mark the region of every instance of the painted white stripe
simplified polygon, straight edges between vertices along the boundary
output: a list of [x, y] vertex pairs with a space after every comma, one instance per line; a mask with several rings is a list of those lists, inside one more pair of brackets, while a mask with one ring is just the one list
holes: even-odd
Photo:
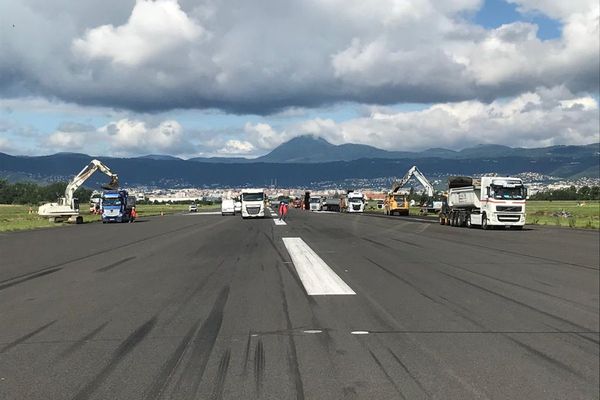
[[213, 212], [205, 212], [187, 213], [183, 215], [193, 215], [197, 216], [206, 215], [221, 215], [221, 213], [220, 211], [217, 211]]
[[277, 225], [286, 225], [288, 224], [284, 221], [283, 220], [279, 220], [279, 218], [274, 218], [273, 220], [276, 226]]
[[282, 238], [298, 274], [306, 290], [309, 295], [355, 295], [356, 293], [326, 264], [301, 238], [293, 237]]

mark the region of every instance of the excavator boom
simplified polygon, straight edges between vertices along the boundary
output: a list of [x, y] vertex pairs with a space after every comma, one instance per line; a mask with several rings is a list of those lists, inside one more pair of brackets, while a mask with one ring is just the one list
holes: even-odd
[[75, 203], [74, 194], [77, 189], [98, 170], [110, 177], [110, 182], [101, 187], [110, 190], [118, 189], [119, 184], [118, 175], [114, 173], [104, 164], [101, 161], [94, 159], [75, 176], [68, 184], [66, 188], [64, 197], [59, 199], [57, 203], [47, 203], [39, 207], [38, 214], [56, 220], [66, 218], [74, 218], [78, 223], [83, 218], [79, 216], [79, 208]]

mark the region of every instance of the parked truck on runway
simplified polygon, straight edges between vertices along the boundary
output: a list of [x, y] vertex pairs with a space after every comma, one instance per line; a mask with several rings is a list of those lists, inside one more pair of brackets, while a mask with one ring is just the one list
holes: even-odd
[[453, 177], [448, 180], [449, 189], [446, 200], [439, 215], [440, 224], [461, 227], [481, 226], [483, 230], [498, 227], [509, 227], [515, 229], [522, 229], [525, 223], [527, 190], [521, 179], [509, 177], [484, 176], [480, 178], [464, 177]]

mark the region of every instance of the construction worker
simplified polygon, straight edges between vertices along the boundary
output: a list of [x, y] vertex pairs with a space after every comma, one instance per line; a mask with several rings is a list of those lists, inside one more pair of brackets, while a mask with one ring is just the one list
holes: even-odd
[[132, 207], [130, 215], [130, 218], [129, 223], [134, 222], [137, 217], [137, 212], [134, 205], [134, 207]]
[[280, 221], [283, 220], [285, 221], [288, 211], [288, 205], [285, 201], [281, 201], [279, 207], [279, 219]]

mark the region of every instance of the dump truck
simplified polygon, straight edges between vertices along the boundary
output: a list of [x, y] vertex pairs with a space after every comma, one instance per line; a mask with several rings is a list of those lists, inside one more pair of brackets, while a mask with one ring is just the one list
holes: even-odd
[[136, 203], [136, 196], [130, 196], [126, 190], [108, 190], [103, 192], [102, 197], [102, 210], [101, 217], [103, 223], [118, 222], [116, 223], [127, 222], [133, 222], [135, 218], [133, 210]]
[[463, 177], [451, 177], [448, 181], [448, 192], [439, 215], [439, 224], [461, 227], [467, 227], [480, 226], [485, 230], [497, 227], [504, 228], [522, 229], [525, 224], [527, 189], [520, 178], [489, 176], [482, 176], [481, 178]]

